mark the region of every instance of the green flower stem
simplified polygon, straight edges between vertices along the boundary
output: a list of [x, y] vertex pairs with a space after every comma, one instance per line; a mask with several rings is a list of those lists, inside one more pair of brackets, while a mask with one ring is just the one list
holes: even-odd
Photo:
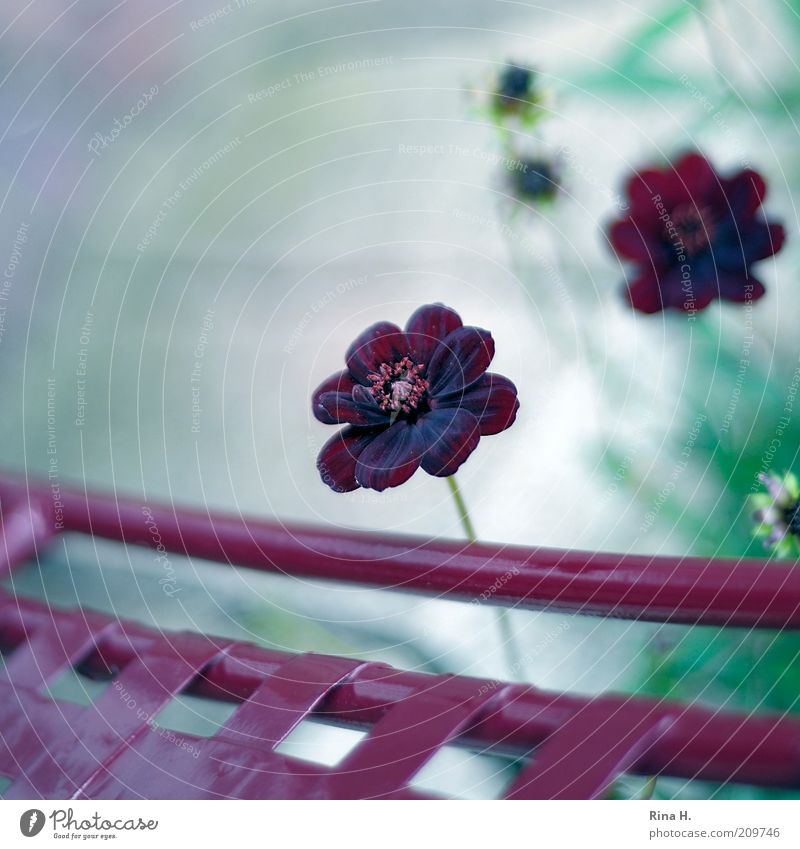
[[652, 776], [648, 778], [639, 797], [642, 800], [649, 800], [653, 798], [657, 783], [657, 776]]
[[[522, 666], [513, 630], [508, 615], [508, 611], [500, 606], [497, 610], [496, 620], [500, 638], [509, 672], [512, 679], [517, 678]], [[475, 530], [454, 475], [450, 475], [446, 479], [465, 535], [471, 543], [477, 542]]]
[[466, 536], [470, 542], [477, 542], [476, 534], [465, 503], [461, 494], [454, 475], [450, 475], [446, 479], [457, 510], [462, 527]]

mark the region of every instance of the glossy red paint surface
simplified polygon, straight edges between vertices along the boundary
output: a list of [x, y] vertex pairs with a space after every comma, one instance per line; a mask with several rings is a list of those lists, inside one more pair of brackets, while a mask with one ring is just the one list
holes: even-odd
[[[509, 798], [591, 798], [602, 796], [615, 778], [625, 772], [800, 787], [800, 719], [772, 716], [746, 716], [678, 704], [615, 696], [590, 699], [493, 681], [399, 671], [381, 664], [319, 655], [291, 655], [196, 634], [165, 634], [87, 611], [61, 611], [0, 593], [0, 773], [12, 782], [3, 795], [14, 798], [420, 798], [409, 782], [443, 745], [455, 743], [526, 758], [505, 794]], [[516, 569], [492, 598], [495, 603], [721, 624], [798, 626], [798, 570], [781, 564], [641, 558], [378, 537], [348, 532], [292, 527], [149, 505], [163, 542], [170, 550], [259, 568], [463, 598], [477, 598], [503, 574]], [[131, 543], [152, 544], [139, 503], [61, 488], [57, 516], [50, 489], [3, 479], [0, 567], [8, 570], [26, 563], [60, 530], [91, 533]], [[276, 752], [276, 746], [307, 716], [366, 730], [368, 734], [335, 769], [303, 762]], [[235, 711], [212, 737], [203, 738], [164, 732], [152, 720], [175, 695], [188, 692], [237, 704]], [[44, 689], [71, 667], [90, 677], [109, 679], [108, 688], [87, 706], [53, 700]], [[650, 570], [676, 587], [659, 587]]]
[[[169, 551], [261, 570], [413, 592], [455, 600], [479, 600], [508, 607], [550, 610], [655, 621], [769, 628], [800, 628], [800, 570], [794, 564], [764, 560], [734, 560], [616, 554], [426, 539], [298, 525], [147, 503], [160, 540]], [[153, 536], [143, 517], [143, 502], [61, 486], [60, 490], [62, 530], [81, 532], [144, 546], [153, 546]], [[0, 497], [2, 501], [32, 506], [52, 532], [53, 510], [50, 489], [40, 484], [22, 485], [13, 479], [0, 477]]]

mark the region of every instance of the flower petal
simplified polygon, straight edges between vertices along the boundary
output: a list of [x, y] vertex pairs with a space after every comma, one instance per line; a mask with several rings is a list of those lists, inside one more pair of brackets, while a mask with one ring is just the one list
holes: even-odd
[[685, 278], [680, 266], [676, 266], [660, 275], [651, 270], [642, 271], [638, 277], [627, 287], [626, 296], [633, 309], [650, 314], [669, 308], [690, 312], [702, 310], [718, 296], [713, 269], [700, 269]]
[[660, 293], [664, 307], [690, 312], [704, 309], [719, 296], [717, 285], [717, 271], [710, 262], [706, 261], [687, 268], [676, 266], [661, 276], [659, 281]]
[[718, 277], [719, 298], [738, 303], [749, 303], [757, 300], [765, 294], [765, 288], [759, 280], [744, 273], [727, 272], [720, 270]]
[[721, 181], [716, 171], [708, 159], [699, 153], [693, 151], [685, 154], [677, 160], [674, 166], [675, 173], [681, 184], [683, 192], [700, 208], [707, 202], [709, 194], [713, 195], [721, 190]]
[[767, 258], [777, 253], [782, 247], [785, 241], [786, 235], [784, 227], [777, 223], [765, 223], [759, 221], [743, 232], [742, 237], [745, 258], [748, 263]]
[[433, 476], [448, 476], [454, 474], [477, 446], [480, 439], [480, 426], [477, 418], [467, 410], [459, 408], [433, 410], [419, 420], [418, 427], [426, 448], [421, 464], [424, 470]]
[[358, 383], [349, 395], [343, 392], [332, 392], [322, 393], [317, 402], [320, 413], [319, 418], [324, 415], [335, 423], [349, 424], [354, 426], [369, 427], [388, 425], [389, 421], [386, 413], [379, 408], [375, 400], [366, 387]]
[[457, 312], [439, 303], [422, 306], [413, 313], [406, 324], [406, 332], [411, 352], [411, 358], [416, 363], [428, 363], [439, 343], [443, 339], [450, 333], [463, 326], [461, 319]]
[[368, 375], [377, 371], [383, 362], [394, 363], [408, 353], [408, 345], [405, 334], [394, 324], [389, 322], [379, 322], [366, 329], [350, 346], [346, 355], [346, 363], [353, 378], [360, 383], [368, 386]]
[[[629, 284], [625, 292], [626, 297], [632, 307], [636, 310], [648, 314], [652, 314], [663, 310], [668, 307], [677, 306], [676, 298], [672, 297], [664, 298], [658, 275], [651, 268], [641, 272], [637, 278]], [[672, 295], [671, 286], [667, 291], [668, 296]]]
[[312, 396], [312, 411], [315, 417], [324, 424], [336, 424], [339, 420], [331, 417], [330, 413], [320, 404], [320, 398], [324, 395], [332, 392], [350, 394], [355, 384], [347, 369], [333, 375], [320, 384], [314, 392]]
[[323, 482], [337, 492], [349, 492], [359, 487], [355, 474], [357, 460], [362, 453], [381, 433], [380, 429], [344, 428], [333, 436], [323, 447], [318, 457], [316, 464]]
[[615, 252], [621, 257], [635, 261], [659, 264], [662, 262], [664, 250], [662, 241], [653, 239], [652, 234], [647, 227], [635, 219], [627, 219], [614, 222], [610, 227], [608, 237]]
[[750, 263], [770, 257], [781, 249], [785, 240], [785, 232], [782, 225], [755, 219], [750, 219], [743, 222], [730, 218], [718, 228], [713, 247], [713, 258], [718, 265], [726, 269], [744, 271]]
[[766, 184], [762, 176], [751, 169], [744, 169], [730, 178], [722, 181], [726, 199], [734, 215], [738, 217], [747, 217], [755, 213], [765, 199], [767, 190]]
[[407, 421], [398, 421], [378, 435], [360, 455], [355, 467], [355, 478], [361, 486], [379, 491], [402, 484], [412, 476], [419, 466], [424, 445], [418, 426]]
[[427, 375], [430, 382], [429, 393], [433, 396], [460, 391], [469, 386], [481, 377], [489, 366], [494, 355], [494, 342], [490, 333], [480, 328], [468, 326], [453, 331], [440, 343], [431, 360]]
[[475, 384], [464, 391], [434, 399], [432, 405], [435, 409], [464, 408], [478, 418], [481, 435], [490, 435], [499, 433], [511, 426], [515, 420], [519, 405], [516, 386], [509, 380], [498, 374], [486, 373]]
[[680, 185], [673, 173], [652, 169], [647, 169], [636, 173], [629, 178], [625, 188], [625, 192], [630, 201], [631, 211], [634, 217], [642, 217], [645, 227], [647, 222], [660, 229], [663, 225], [659, 222], [657, 208], [657, 201], [669, 207], [681, 198]]

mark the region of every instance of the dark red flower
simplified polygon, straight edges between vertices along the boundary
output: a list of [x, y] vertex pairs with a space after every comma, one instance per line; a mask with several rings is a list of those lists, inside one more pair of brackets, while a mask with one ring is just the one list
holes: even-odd
[[499, 433], [513, 424], [519, 406], [515, 385], [504, 377], [486, 371], [494, 355], [494, 343], [489, 331], [464, 325], [456, 312], [440, 304], [422, 306], [411, 315], [404, 331], [392, 323], [381, 322], [366, 329], [349, 348], [346, 355], [347, 368], [322, 383], [313, 394], [312, 407], [315, 417], [323, 423], [348, 425], [325, 444], [316, 462], [323, 481], [336, 491], [344, 492], [363, 487], [380, 491], [403, 483], [420, 467], [434, 476], [452, 476], [477, 446], [481, 436]]
[[746, 168], [728, 177], [721, 176], [704, 156], [693, 152], [685, 155], [664, 170], [650, 169], [635, 173], [627, 184], [628, 214], [609, 227], [609, 239], [616, 254], [634, 264], [635, 271], [627, 285], [627, 298], [635, 309], [648, 313], [670, 308], [692, 312], [705, 308], [715, 298], [737, 302], [755, 301], [765, 293], [764, 285], [750, 273], [751, 263], [772, 256], [782, 247], [785, 235], [782, 225], [767, 220], [761, 208], [766, 192], [765, 180], [755, 171]]

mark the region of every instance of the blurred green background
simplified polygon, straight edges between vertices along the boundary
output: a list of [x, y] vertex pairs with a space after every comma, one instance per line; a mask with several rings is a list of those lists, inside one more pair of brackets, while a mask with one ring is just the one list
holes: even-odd
[[[462, 534], [444, 482], [419, 473], [399, 490], [336, 495], [320, 483], [313, 461], [330, 431], [310, 416], [309, 393], [340, 366], [347, 344], [373, 320], [403, 321], [420, 302], [444, 301], [471, 323], [491, 329], [498, 348], [493, 368], [516, 381], [522, 405], [516, 426], [482, 444], [458, 476], [480, 537], [514, 543], [652, 553], [765, 554], [752, 540], [744, 502], [764, 464], [781, 472], [795, 464], [800, 424], [784, 410], [799, 377], [797, 211], [798, 11], [794, 3], [617, 2], [414, 4], [372, 0], [323, 6], [294, 1], [77, 4], [43, 1], [0, 9], [0, 151], [4, 284], [0, 293], [1, 465], [45, 475], [54, 456], [60, 482], [77, 481], [132, 496], [307, 522], [455, 537]], [[62, 605], [82, 604], [162, 627], [198, 629], [282, 648], [364, 656], [405, 667], [492, 677], [508, 676], [491, 612], [479, 607], [254, 573], [172, 558], [178, 595], [164, 594], [163, 567], [150, 553], [69, 537], [12, 582], [14, 590]], [[634, 315], [618, 297], [623, 272], [604, 239], [628, 171], [698, 146], [723, 170], [751, 165], [767, 177], [767, 210], [788, 229], [787, 247], [757, 269], [769, 293], [750, 309], [714, 304], [692, 324], [677, 315]], [[539, 686], [591, 693], [613, 688], [756, 710], [796, 710], [799, 641], [772, 633], [754, 635], [517, 612], [510, 619], [527, 663], [521, 677]], [[503, 141], [486, 106], [497, 74], [507, 59], [536, 67], [544, 104], [542, 119], [514, 143], [559, 162], [562, 191], [545, 209], [516, 201], [501, 163]], [[750, 792], [665, 782], [661, 795], [730, 795]]]

